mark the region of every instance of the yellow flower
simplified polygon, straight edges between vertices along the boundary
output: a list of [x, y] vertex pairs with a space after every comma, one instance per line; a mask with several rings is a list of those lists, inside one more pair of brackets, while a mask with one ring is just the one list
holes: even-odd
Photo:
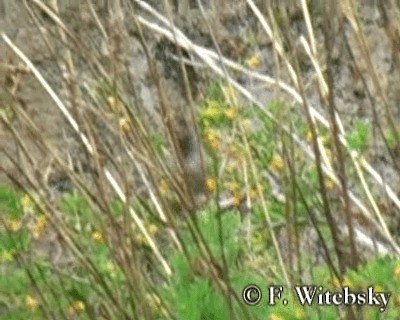
[[20, 202], [22, 206], [24, 209], [33, 207], [33, 203], [32, 200], [28, 194], [25, 194], [20, 200]]
[[75, 300], [70, 306], [68, 311], [69, 315], [73, 315], [77, 313], [81, 312], [85, 310], [85, 306], [84, 302], [80, 300]]
[[400, 279], [400, 262], [396, 264], [393, 270], [393, 272], [394, 276], [398, 279]]
[[47, 218], [45, 215], [42, 215], [37, 218], [35, 223], [32, 229], [32, 236], [36, 239], [40, 237], [43, 233], [46, 228], [48, 223]]
[[25, 305], [28, 309], [33, 310], [38, 309], [36, 308], [40, 305], [39, 304], [38, 300], [33, 297], [29, 295], [28, 295], [25, 300]]
[[102, 232], [98, 231], [94, 231], [91, 236], [92, 240], [95, 242], [99, 244], [103, 244], [105, 241], [104, 237]]
[[0, 262], [9, 262], [13, 260], [13, 258], [15, 251], [13, 250], [3, 250], [0, 255]]
[[209, 192], [214, 192], [216, 190], [217, 186], [217, 179], [214, 177], [207, 177], [206, 182], [206, 187]]
[[258, 233], [254, 233], [251, 240], [253, 245], [259, 245], [263, 244], [265, 239], [263, 237], [261, 233], [257, 232]]
[[332, 284], [335, 288], [344, 287], [350, 287], [352, 285], [348, 278], [346, 276], [343, 280], [341, 284], [339, 280], [339, 279], [335, 277], [331, 282]]
[[226, 169], [227, 173], [231, 174], [236, 170], [238, 169], [238, 164], [236, 162], [232, 161], [231, 161], [226, 165]]
[[312, 140], [312, 131], [310, 130], [308, 130], [306, 134], [306, 140], [307, 142], [311, 142]]
[[270, 320], [284, 320], [284, 318], [277, 314], [274, 313], [270, 315]]
[[219, 106], [208, 106], [202, 113], [202, 114], [205, 118], [214, 119], [218, 118], [219, 117], [221, 113], [219, 108], [217, 107]]
[[[327, 145], [329, 142], [329, 137], [325, 136], [323, 136], [318, 132], [316, 132], [317, 136], [317, 137], [323, 145]], [[309, 128], [306, 134], [306, 141], [308, 142], [312, 142], [312, 132]]]
[[107, 261], [105, 267], [105, 268], [109, 273], [111, 277], [115, 277], [116, 275], [116, 273], [117, 269], [115, 264], [111, 261]]
[[139, 233], [135, 235], [135, 242], [136, 240], [137, 244], [142, 245], [147, 245], [148, 243], [147, 239], [145, 237], [142, 233]]
[[283, 169], [284, 167], [284, 162], [280, 155], [276, 154], [275, 154], [270, 164], [271, 169], [273, 169], [279, 171]]
[[19, 219], [18, 219], [11, 218], [6, 221], [7, 228], [13, 232], [15, 232], [19, 231], [22, 227], [22, 221]]
[[214, 130], [210, 129], [206, 131], [206, 140], [209, 146], [213, 149], [217, 149], [220, 143], [220, 138], [219, 133]]
[[325, 180], [325, 185], [328, 190], [330, 190], [334, 189], [335, 185], [334, 181], [333, 180], [328, 178], [328, 179]]
[[298, 319], [303, 319], [305, 318], [305, 314], [303, 308], [297, 306], [296, 308], [295, 306], [295, 318]]
[[218, 109], [220, 107], [220, 103], [216, 100], [211, 100], [207, 99], [206, 102], [207, 107], [209, 108], [213, 108]]
[[331, 282], [331, 283], [335, 288], [340, 287], [340, 282], [338, 278], [336, 277], [332, 279]]
[[160, 193], [162, 196], [166, 196], [168, 192], [169, 188], [168, 187], [167, 181], [166, 183], [165, 179], [161, 179], [159, 185], [159, 189]]
[[352, 284], [348, 278], [346, 276], [343, 281], [343, 287], [351, 287], [352, 285]]
[[255, 55], [251, 56], [249, 59], [248, 58], [245, 62], [248, 67], [253, 68], [257, 68], [260, 64], [260, 60], [258, 56], [259, 55]]
[[114, 96], [109, 96], [107, 97], [107, 101], [109, 105], [109, 106], [113, 113], [117, 113], [122, 111], [123, 109], [123, 105], [121, 101]]
[[131, 126], [131, 122], [129, 118], [125, 117], [123, 117], [119, 119], [119, 129], [121, 133], [125, 133], [129, 132], [130, 126]]
[[374, 287], [374, 291], [378, 292], [382, 292], [385, 291], [383, 287], [382, 286], [378, 284], [379, 285], [375, 285]]
[[249, 190], [249, 196], [251, 200], [254, 200], [258, 198], [258, 190], [254, 188], [253, 188]]
[[205, 128], [210, 127], [211, 124], [209, 120], [205, 119], [202, 120], [203, 125]]
[[238, 207], [240, 205], [242, 197], [240, 193], [241, 192], [234, 192], [233, 198], [232, 200], [232, 204], [234, 207]]
[[238, 183], [235, 181], [231, 181], [226, 183], [226, 188], [231, 192], [235, 192], [239, 191], [240, 187]]
[[[230, 143], [228, 147], [228, 151], [229, 151], [231, 157], [237, 161], [240, 161], [244, 159], [245, 155], [245, 149], [241, 146], [237, 144], [233, 143]], [[237, 164], [236, 165], [237, 167]]]
[[147, 229], [150, 235], [153, 235], [157, 233], [159, 229], [157, 225], [153, 224], [149, 224]]
[[242, 124], [244, 129], [247, 130], [252, 129], [253, 125], [253, 123], [251, 119], [247, 118], [245, 118], [244, 120], [243, 118]]
[[230, 120], [234, 120], [236, 118], [237, 114], [237, 109], [233, 107], [230, 107], [224, 111], [225, 116]]

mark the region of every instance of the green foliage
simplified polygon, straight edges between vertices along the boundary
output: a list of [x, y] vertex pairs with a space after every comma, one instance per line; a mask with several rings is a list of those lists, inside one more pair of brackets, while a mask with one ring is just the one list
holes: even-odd
[[398, 143], [397, 137], [399, 133], [392, 129], [388, 129], [385, 133], [384, 131], [384, 137], [388, 146], [390, 149], [394, 149], [397, 145]]
[[10, 105], [2, 105], [4, 106], [0, 106], [0, 117], [4, 119], [5, 121], [10, 122], [15, 118], [15, 113], [13, 109]]
[[[189, 262], [183, 253], [175, 254], [171, 259], [174, 270], [174, 274], [170, 286], [166, 289], [164, 294], [166, 298], [174, 308], [178, 319], [198, 320], [207, 319], [230, 319], [230, 313], [227, 300], [210, 277], [210, 273], [204, 271], [200, 263], [201, 255], [198, 248], [194, 243], [191, 237], [189, 230], [183, 230], [182, 235], [188, 245], [188, 250], [190, 254], [190, 260]], [[224, 251], [226, 258], [230, 275], [231, 284], [240, 297], [241, 291], [247, 284], [256, 282], [261, 283], [261, 278], [255, 274], [241, 270], [238, 266], [239, 253], [243, 250], [243, 244], [240, 240], [240, 217], [237, 212], [232, 211], [226, 212], [219, 217], [215, 212], [215, 208], [210, 207], [203, 211], [199, 216], [198, 222], [200, 231], [205, 238], [212, 254], [220, 266], [222, 262], [220, 241], [222, 240], [224, 244]], [[261, 307], [248, 310], [259, 316], [265, 315], [266, 309]], [[234, 312], [240, 315], [243, 311], [236, 305]], [[220, 222], [222, 226], [222, 235], [219, 226]]]
[[19, 200], [20, 195], [19, 194], [16, 190], [5, 185], [0, 185], [0, 209], [2, 213], [6, 213], [10, 214], [15, 218], [19, 217], [19, 216], [21, 212], [21, 208]]
[[[228, 309], [224, 297], [216, 291], [207, 275], [202, 275], [198, 269], [199, 275], [193, 272], [192, 264], [194, 264], [201, 259], [199, 251], [192, 241], [190, 241], [191, 236], [187, 229], [182, 235], [188, 245], [188, 250], [191, 254], [190, 263], [183, 254], [176, 254], [172, 259], [174, 271], [174, 276], [166, 293], [171, 305], [176, 306], [176, 314], [179, 319], [197, 320], [206, 319], [229, 319]], [[208, 241], [211, 251], [215, 256], [220, 257], [218, 224], [217, 219], [210, 211], [202, 214], [199, 220], [199, 227], [204, 236]], [[233, 233], [237, 231], [238, 219], [234, 216], [232, 217], [221, 217], [225, 223], [222, 238], [226, 241], [224, 249], [228, 252], [228, 260], [231, 265], [237, 256], [239, 248], [235, 243], [237, 244], [237, 238]]]
[[[80, 249], [87, 259], [87, 264], [75, 263], [73, 268], [65, 268], [44, 257], [26, 254], [35, 249], [35, 240], [25, 226], [11, 230], [0, 229], [0, 271], [7, 276], [0, 278], [0, 319], [43, 319], [44, 315], [38, 307], [29, 307], [26, 301], [27, 295], [39, 300], [36, 289], [42, 294], [43, 302], [57, 315], [64, 315], [64, 318], [90, 319], [101, 302], [110, 299], [112, 306], [111, 294], [129, 312], [135, 310], [132, 299], [135, 294], [127, 281], [131, 275], [125, 261], [119, 265], [120, 249], [144, 258], [140, 271], [146, 279], [156, 279], [152, 285], [165, 306], [175, 319], [199, 320], [208, 319], [232, 319], [232, 312], [239, 319], [246, 319], [246, 313], [253, 319], [338, 319], [339, 309], [332, 306], [301, 306], [290, 288], [285, 288], [288, 305], [281, 304], [271, 307], [267, 305], [267, 291], [270, 284], [286, 284], [271, 235], [273, 230], [278, 238], [282, 237], [281, 230], [287, 226], [287, 212], [291, 210], [299, 233], [304, 233], [304, 225], [311, 225], [305, 203], [315, 211], [320, 230], [329, 251], [334, 251], [328, 224], [318, 212], [320, 183], [314, 163], [301, 162], [296, 177], [302, 196], [291, 200], [290, 206], [275, 199], [264, 171], [268, 168], [284, 182], [290, 182], [285, 162], [275, 156], [292, 142], [263, 111], [253, 106], [231, 106], [226, 100], [223, 83], [210, 82], [205, 100], [200, 104], [200, 128], [203, 133], [208, 132], [214, 151], [210, 166], [220, 189], [231, 193], [238, 203], [221, 213], [217, 205], [211, 200], [197, 213], [195, 221], [182, 219], [174, 230], [184, 246], [184, 251], [179, 251], [165, 239], [165, 229], [153, 237], [173, 271], [172, 278], [158, 277], [156, 263], [146, 254], [152, 250], [131, 221], [124, 216], [126, 205], [118, 200], [109, 201], [104, 213], [91, 201], [77, 192], [63, 194], [56, 204]], [[386, 257], [371, 259], [357, 269], [346, 272], [345, 281], [354, 290], [363, 290], [372, 285], [381, 291], [397, 292], [400, 285], [400, 261]], [[0, 185], [0, 205], [3, 221], [25, 219], [20, 191]], [[370, 124], [356, 120], [347, 140], [353, 150], [364, 152], [369, 146]], [[308, 285], [320, 285], [329, 290], [339, 290], [335, 279], [325, 263], [312, 267]], [[146, 225], [163, 225], [152, 212], [156, 212], [155, 204], [144, 198], [130, 204]], [[398, 297], [393, 296], [389, 307], [383, 316], [376, 308], [363, 307], [360, 313], [367, 319], [397, 319], [399, 314]], [[249, 284], [256, 284], [262, 289], [263, 299], [258, 306], [247, 306], [241, 301], [242, 289]], [[118, 233], [120, 229], [112, 229], [121, 219], [124, 223], [127, 232], [110, 236], [130, 237], [126, 248], [116, 248], [108, 241], [105, 230]], [[274, 99], [264, 108], [279, 121], [286, 121], [291, 106]], [[252, 191], [250, 221], [253, 228], [246, 238], [244, 215], [239, 210], [246, 191]], [[299, 115], [293, 114], [285, 124], [287, 128], [295, 127], [305, 137], [310, 130]], [[313, 252], [301, 252], [299, 260], [306, 270], [313, 261]], [[162, 154], [164, 142], [160, 134], [149, 135], [157, 151]], [[156, 319], [163, 319], [165, 314], [161, 305], [148, 305], [152, 315], [157, 315]], [[86, 307], [74, 316], [68, 313], [75, 302], [80, 302]], [[235, 294], [230, 296], [221, 288], [220, 283], [228, 284]], [[389, 132], [386, 138], [390, 147], [395, 147], [396, 140]], [[292, 186], [288, 183], [281, 189], [290, 198]], [[319, 136], [329, 136], [329, 130], [318, 128]], [[114, 93], [112, 87], [103, 88], [105, 95]], [[265, 220], [268, 213], [273, 226], [272, 231]], [[264, 198], [262, 202], [256, 186], [261, 188]], [[16, 257], [25, 259], [25, 264], [18, 263]], [[335, 200], [330, 199], [331, 208], [335, 210]], [[94, 231], [98, 232], [96, 241], [93, 237]], [[253, 165], [247, 165], [250, 157]], [[271, 169], [273, 160], [276, 167]], [[215, 187], [209, 192], [217, 192]], [[148, 291], [143, 296], [151, 295]]]
[[371, 129], [371, 125], [367, 122], [362, 120], [356, 119], [353, 124], [352, 130], [351, 131], [348, 135], [347, 140], [348, 143], [350, 148], [359, 152], [363, 152], [367, 150], [369, 143]]

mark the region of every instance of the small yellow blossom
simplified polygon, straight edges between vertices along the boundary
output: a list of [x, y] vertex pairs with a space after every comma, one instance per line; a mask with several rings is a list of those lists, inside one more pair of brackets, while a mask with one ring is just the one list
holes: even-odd
[[400, 279], [400, 263], [397, 263], [394, 268], [393, 271], [394, 276], [398, 279]]
[[243, 119], [242, 123], [244, 130], [248, 130], [253, 128], [253, 123], [251, 119], [247, 118], [246, 118], [244, 119]]
[[221, 113], [220, 110], [221, 109], [217, 106], [208, 106], [202, 113], [202, 115], [206, 118], [211, 119], [215, 119], [219, 117]]
[[165, 179], [161, 179], [159, 185], [159, 191], [162, 196], [166, 196], [168, 194], [168, 190], [169, 190], [167, 182], [166, 183]]
[[[324, 145], [327, 145], [329, 142], [329, 138], [327, 136], [323, 136], [318, 132], [316, 132], [318, 140]], [[309, 128], [306, 134], [306, 141], [310, 143], [311, 142], [312, 142], [313, 135], [312, 137], [312, 132]]]
[[245, 61], [247, 66], [251, 68], [257, 68], [260, 64], [260, 60], [258, 55], [254, 55], [252, 56], [248, 59]]
[[383, 287], [382, 286], [378, 284], [379, 285], [375, 285], [374, 287], [374, 291], [378, 292], [382, 292], [385, 291]]
[[258, 190], [254, 188], [253, 188], [249, 190], [249, 196], [251, 200], [256, 200], [258, 197]]
[[226, 172], [230, 174], [231, 174], [238, 169], [238, 163], [234, 161], [230, 161], [226, 166]]
[[335, 185], [335, 184], [333, 180], [328, 178], [328, 179], [325, 180], [325, 185], [326, 189], [330, 190], [334, 189]]
[[285, 319], [281, 316], [277, 314], [273, 313], [274, 314], [271, 314], [269, 319], [272, 320], [283, 320]]
[[115, 264], [111, 261], [107, 261], [105, 267], [106, 270], [113, 276], [115, 276], [116, 268]]
[[2, 250], [0, 254], [0, 262], [11, 262], [13, 259], [13, 255], [14, 257], [15, 251], [13, 250]]
[[295, 306], [295, 318], [298, 319], [303, 319], [305, 318], [305, 314], [303, 308], [297, 306], [296, 308]]
[[45, 215], [40, 215], [36, 220], [35, 224], [33, 226], [32, 230], [32, 234], [33, 238], [37, 239], [38, 238], [42, 235], [47, 226], [48, 223], [47, 218]]
[[217, 186], [217, 179], [214, 177], [208, 177], [206, 180], [206, 187], [209, 192], [214, 192], [216, 190]]
[[331, 284], [336, 288], [340, 287], [340, 282], [338, 278], [336, 277], [331, 280]]
[[210, 127], [211, 124], [209, 120], [207, 119], [203, 119], [202, 122], [204, 127], [206, 128]]
[[234, 120], [236, 118], [237, 114], [237, 109], [234, 107], [231, 107], [227, 108], [224, 112], [225, 116], [230, 120]]
[[20, 219], [11, 218], [6, 221], [6, 225], [9, 230], [13, 232], [15, 232], [19, 231], [22, 227], [22, 223], [21, 219]]
[[150, 235], [155, 235], [158, 231], [159, 229], [157, 225], [153, 224], [149, 224], [147, 228], [148, 231]]
[[345, 277], [343, 281], [343, 287], [351, 287], [352, 285], [351, 281], [346, 277]]
[[229, 143], [228, 146], [228, 150], [232, 156], [233, 156], [239, 152], [239, 148], [238, 145], [233, 142], [231, 143]]
[[284, 167], [284, 162], [280, 155], [276, 154], [275, 154], [270, 164], [271, 169], [273, 169], [279, 171], [283, 169]]
[[240, 185], [235, 181], [231, 181], [226, 183], [226, 188], [231, 192], [236, 192], [240, 189]]
[[242, 161], [245, 157], [245, 148], [240, 145], [236, 143], [230, 143], [228, 146], [228, 150], [232, 158], [237, 161]]
[[36, 308], [40, 305], [39, 304], [38, 300], [33, 297], [29, 295], [28, 295], [25, 300], [25, 305], [28, 309], [33, 310], [38, 309]]
[[114, 96], [109, 96], [107, 97], [107, 101], [109, 105], [109, 106], [113, 113], [118, 113], [122, 111], [123, 109], [123, 105], [121, 101]]
[[139, 234], [136, 234], [134, 238], [137, 244], [143, 245], [147, 245], [148, 243], [147, 239], [145, 237], [142, 233], [137, 233]]
[[312, 131], [310, 130], [308, 130], [306, 134], [306, 140], [307, 142], [311, 142], [312, 140]]
[[129, 132], [130, 126], [131, 126], [131, 122], [129, 118], [125, 117], [123, 117], [119, 119], [119, 129], [121, 133], [125, 133]]
[[104, 266], [105, 271], [107, 272], [109, 276], [113, 279], [117, 278], [118, 274], [118, 267], [113, 261], [109, 260], [109, 262], [108, 260]]
[[341, 284], [339, 280], [339, 279], [335, 277], [331, 282], [332, 284], [335, 288], [344, 287], [350, 287], [352, 285], [348, 278], [346, 276], [343, 280]]
[[214, 130], [210, 129], [206, 131], [206, 140], [209, 146], [213, 149], [217, 149], [220, 143], [220, 138], [219, 133]]
[[239, 193], [241, 192], [234, 192], [232, 200], [232, 204], [234, 207], [238, 207], [240, 205], [242, 198], [241, 194]]
[[75, 301], [70, 305], [68, 312], [71, 316], [76, 314], [77, 313], [81, 312], [85, 310], [85, 305], [83, 301], [79, 300]]
[[254, 233], [251, 240], [253, 245], [263, 245], [265, 241], [265, 239], [264, 239], [262, 234], [258, 232], [256, 233]]
[[105, 241], [104, 237], [102, 232], [98, 231], [94, 231], [91, 236], [92, 240], [95, 242], [99, 244], [103, 244]]
[[218, 100], [213, 100], [207, 99], [206, 102], [207, 107], [213, 108], [217, 108], [217, 110], [220, 106], [220, 102], [216, 101]]
[[25, 209], [33, 207], [33, 202], [29, 195], [27, 194], [25, 194], [20, 200], [20, 202], [23, 208]]

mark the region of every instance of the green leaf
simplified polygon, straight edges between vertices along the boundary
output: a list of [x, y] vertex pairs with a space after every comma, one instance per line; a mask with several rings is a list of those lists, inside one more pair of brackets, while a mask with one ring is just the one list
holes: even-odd
[[368, 122], [356, 119], [354, 122], [353, 127], [351, 131], [348, 135], [347, 140], [348, 143], [350, 148], [354, 150], [359, 152], [363, 152], [367, 150], [370, 136], [371, 126]]

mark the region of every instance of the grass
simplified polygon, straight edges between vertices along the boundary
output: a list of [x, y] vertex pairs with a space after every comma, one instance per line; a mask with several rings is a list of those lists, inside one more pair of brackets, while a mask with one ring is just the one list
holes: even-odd
[[[41, 34], [48, 42], [55, 44], [62, 40], [62, 54], [54, 54], [55, 60], [68, 77], [59, 77], [64, 89], [63, 99], [31, 61], [6, 35], [2, 36], [10, 51], [28, 67], [34, 80], [39, 82], [61, 114], [80, 150], [72, 155], [66, 145], [52, 145], [18, 99], [17, 87], [8, 88], [13, 104], [0, 113], [3, 127], [20, 151], [19, 158], [0, 145], [12, 168], [0, 162], [0, 169], [12, 183], [0, 186], [1, 229], [0, 234], [0, 319], [394, 319], [398, 319], [400, 270], [397, 227], [394, 222], [400, 201], [396, 194], [367, 161], [373, 158], [377, 139], [384, 146], [396, 174], [394, 152], [399, 141], [396, 127], [389, 114], [372, 122], [356, 119], [352, 124], [344, 126], [335, 106], [331, 48], [336, 36], [330, 32], [331, 16], [341, 17], [353, 27], [365, 61], [371, 61], [360, 19], [352, 7], [356, 2], [343, 2], [350, 8], [331, 14], [324, 5], [317, 14], [321, 19], [310, 19], [310, 7], [305, 0], [299, 5], [308, 35], [300, 40], [306, 56], [297, 57], [292, 33], [285, 31], [292, 23], [283, 6], [275, 5], [262, 14], [250, 0], [247, 7], [271, 41], [276, 60], [274, 72], [285, 76], [274, 78], [256, 72], [262, 63], [261, 55], [242, 57], [243, 65], [223, 58], [218, 47], [218, 37], [207, 18], [215, 52], [200, 47], [156, 15], [154, 9], [140, 1], [111, 8], [113, 14], [123, 14], [135, 27], [134, 33], [147, 60], [149, 80], [157, 97], [157, 112], [150, 113], [140, 99], [128, 90], [135, 81], [126, 64], [129, 54], [121, 44], [130, 42], [130, 30], [121, 20], [103, 19], [95, 9], [89, 15], [109, 49], [109, 55], [99, 59], [99, 52], [81, 39], [78, 31], [68, 26], [68, 15], [58, 14], [39, 0], [25, 5], [27, 12], [39, 27], [38, 32], [56, 26], [59, 38], [50, 33]], [[186, 50], [209, 71], [205, 87], [195, 97], [184, 67], [177, 62], [177, 72], [183, 85], [184, 104], [171, 98], [161, 69], [153, 63], [148, 32], [161, 33], [180, 50]], [[391, 292], [391, 297], [384, 313], [376, 306], [345, 306], [301, 305], [295, 290], [298, 285], [320, 286], [333, 292], [348, 287], [353, 292], [365, 292], [370, 286], [377, 292]], [[276, 94], [264, 104], [234, 77], [239, 75], [272, 87]], [[309, 100], [301, 66], [308, 62], [315, 71], [314, 85], [319, 94], [321, 108], [314, 108]], [[244, 304], [242, 293], [249, 284], [256, 284], [262, 291], [262, 301], [254, 307]], [[282, 286], [287, 304], [268, 305], [268, 290], [271, 285]], [[48, 172], [64, 174], [72, 187], [60, 192], [51, 184]], [[366, 75], [377, 87], [375, 93], [385, 99], [372, 65]], [[9, 77], [17, 81], [19, 76], [17, 68], [9, 68]], [[78, 67], [85, 64], [91, 81], [86, 80]], [[321, 48], [316, 45], [316, 29], [322, 36]], [[148, 22], [149, 15], [161, 28]]]

